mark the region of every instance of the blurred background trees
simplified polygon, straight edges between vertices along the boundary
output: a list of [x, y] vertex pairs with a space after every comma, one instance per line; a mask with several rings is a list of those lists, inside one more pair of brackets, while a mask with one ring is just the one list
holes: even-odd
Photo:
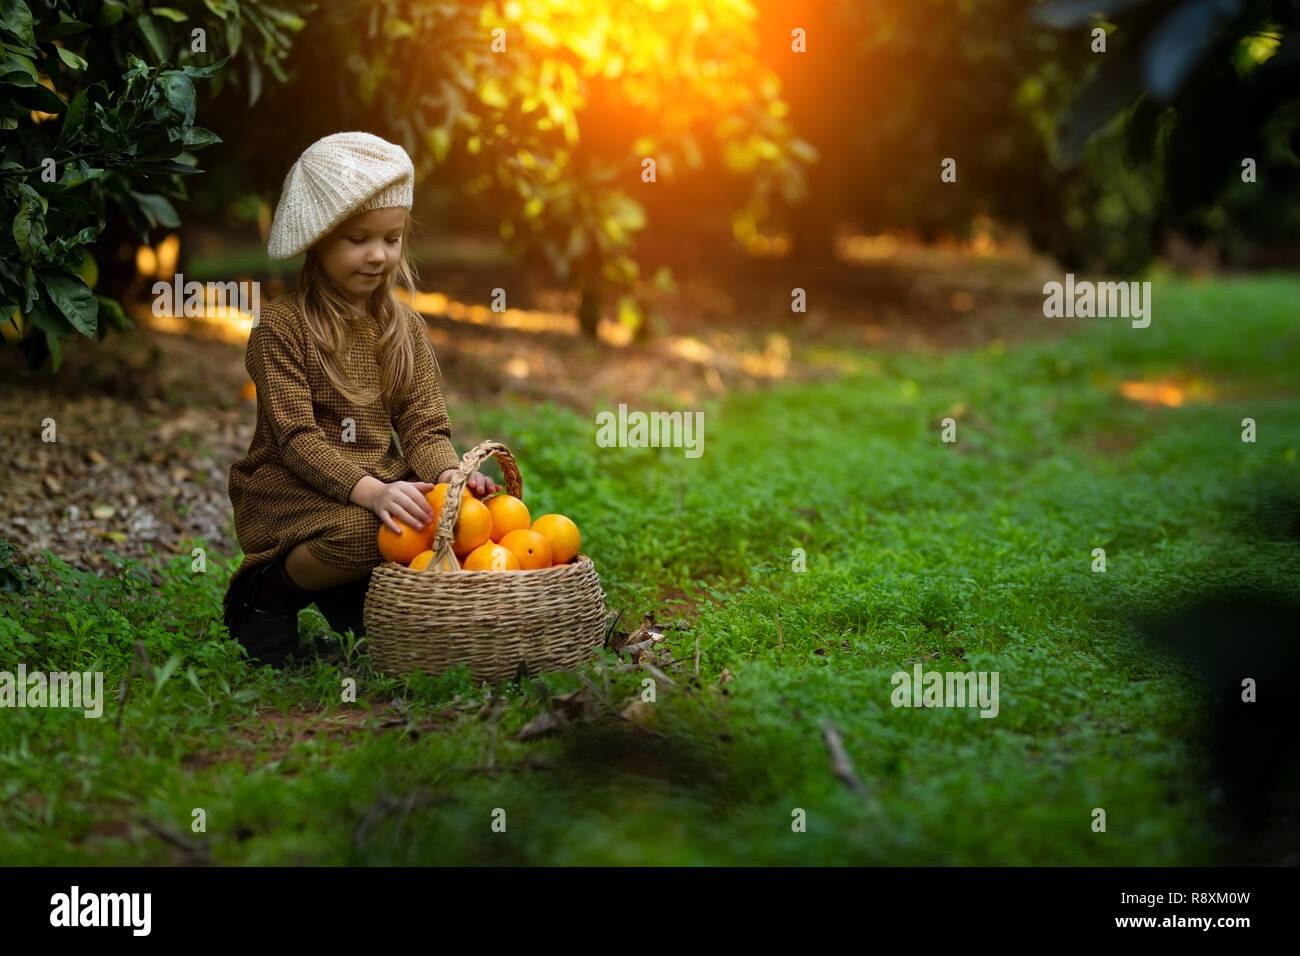
[[[818, 0], [802, 3], [785, 0], [504, 0], [343, 0], [333, 3], [178, 0], [161, 7], [134, 0], [0, 0], [4, 232], [0, 236], [0, 317], [36, 363], [57, 352], [59, 336], [125, 322], [112, 299], [132, 289], [135, 245], [156, 230], [236, 229], [263, 242], [284, 172], [308, 143], [332, 131], [361, 128], [404, 144], [418, 166], [416, 215], [445, 229], [500, 236], [523, 265], [580, 294], [578, 312], [587, 334], [610, 306], [644, 329], [641, 293], [673, 285], [667, 270], [643, 270], [637, 236], [690, 236], [716, 256], [763, 244], [807, 261], [828, 257], [837, 226], [964, 236], [980, 218], [1018, 229], [1068, 268], [1132, 272], [1159, 253], [1171, 230], [1221, 248], [1226, 264], [1251, 264], [1295, 241], [1300, 212], [1295, 186], [1300, 115], [1299, 5], [1281, 0]], [[100, 276], [97, 298], [85, 287], [86, 251], [92, 247]], [[34, 172], [51, 156], [59, 170], [53, 183]], [[940, 182], [940, 163], [955, 160], [956, 183]], [[1256, 182], [1241, 181], [1246, 158], [1254, 161]]]

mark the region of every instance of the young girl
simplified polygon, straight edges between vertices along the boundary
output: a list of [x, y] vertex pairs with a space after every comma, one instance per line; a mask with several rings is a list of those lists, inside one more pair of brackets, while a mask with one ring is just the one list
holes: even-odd
[[[404, 149], [365, 132], [329, 135], [311, 145], [289, 169], [272, 223], [268, 255], [283, 260], [307, 251], [297, 288], [264, 305], [248, 342], [245, 365], [256, 387], [257, 421], [247, 456], [231, 465], [228, 485], [243, 562], [232, 576], [224, 603], [224, 624], [252, 658], [282, 668], [297, 645], [297, 611], [314, 601], [335, 630], [365, 634], [360, 613], [372, 569], [383, 561], [376, 544], [380, 521], [399, 532], [398, 519], [416, 528], [427, 528], [433, 513], [423, 493], [451, 477], [460, 460], [450, 441], [450, 425], [423, 319], [393, 295], [396, 285], [415, 291], [407, 247], [414, 169]], [[476, 470], [467, 485], [479, 497], [498, 490], [497, 484]]]

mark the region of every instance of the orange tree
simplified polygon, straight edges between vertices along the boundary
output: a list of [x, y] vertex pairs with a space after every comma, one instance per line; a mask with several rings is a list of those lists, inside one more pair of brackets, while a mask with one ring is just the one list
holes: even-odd
[[746, 210], [778, 189], [791, 202], [805, 194], [805, 165], [817, 157], [790, 127], [776, 74], [758, 61], [753, 5], [747, 0], [609, 0], [451, 3], [434, 0], [346, 1], [324, 5], [311, 17], [290, 61], [297, 78], [268, 94], [267, 108], [254, 117], [254, 139], [292, 139], [297, 150], [311, 137], [344, 128], [368, 129], [401, 142], [410, 153], [422, 178], [435, 174], [475, 201], [517, 253], [536, 259], [560, 281], [583, 292], [579, 314], [585, 332], [594, 334], [602, 303], [612, 293], [623, 296], [624, 314], [634, 315], [643, 277], [635, 255], [635, 235], [647, 226], [648, 159], [659, 182], [692, 170], [710, 170], [742, 186]]
[[185, 198], [184, 177], [199, 172], [194, 151], [220, 141], [219, 136], [197, 124], [196, 79], [242, 83], [256, 99], [263, 70], [284, 78], [279, 62], [287, 54], [290, 33], [302, 26], [301, 18], [279, 7], [226, 0], [178, 0], [174, 6], [92, 0], [0, 1], [0, 222], [0, 322], [6, 342], [20, 342], [32, 365], [48, 359], [57, 371], [65, 335], [103, 333], [102, 319], [121, 330], [129, 324], [117, 301], [92, 292], [97, 268], [88, 251], [92, 243], [147, 235], [154, 227], [175, 227], [180, 221], [174, 202]]

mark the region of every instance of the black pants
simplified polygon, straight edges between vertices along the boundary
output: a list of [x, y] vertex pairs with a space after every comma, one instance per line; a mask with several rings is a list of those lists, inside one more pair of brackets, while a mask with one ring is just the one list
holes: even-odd
[[314, 602], [334, 631], [341, 634], [350, 629], [358, 638], [365, 635], [363, 612], [365, 596], [371, 580], [371, 574], [367, 573], [366, 577], [317, 592]]

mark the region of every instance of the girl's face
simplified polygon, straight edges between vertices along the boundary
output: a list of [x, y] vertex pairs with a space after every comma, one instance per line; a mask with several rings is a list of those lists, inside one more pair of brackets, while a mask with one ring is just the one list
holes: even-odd
[[364, 310], [370, 294], [383, 283], [386, 277], [398, 264], [402, 251], [402, 238], [408, 211], [401, 206], [359, 212], [344, 222], [319, 243], [318, 252], [323, 270], [352, 305]]

